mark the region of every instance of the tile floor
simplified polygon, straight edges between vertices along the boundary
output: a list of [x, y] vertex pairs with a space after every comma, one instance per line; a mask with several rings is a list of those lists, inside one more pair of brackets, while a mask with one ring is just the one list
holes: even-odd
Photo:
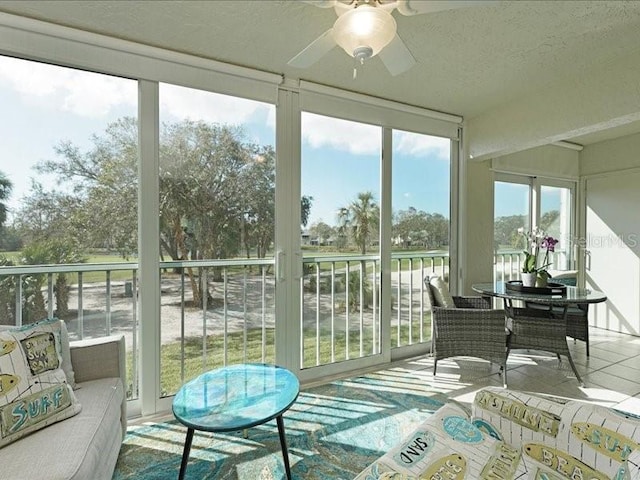
[[[588, 401], [640, 414], [640, 337], [625, 335], [593, 327], [590, 331], [590, 357], [586, 356], [585, 342], [569, 340], [569, 346], [577, 369], [586, 385], [581, 388], [565, 356], [560, 363], [554, 354], [536, 351], [516, 350], [511, 353], [507, 366], [508, 388]], [[459, 358], [438, 361], [437, 375], [433, 376], [433, 359], [428, 357], [405, 362], [400, 368], [421, 376], [430, 388], [447, 393], [449, 397], [467, 403], [472, 401], [476, 391], [486, 386], [502, 386], [502, 379], [498, 373], [498, 367], [487, 362], [470, 358]]]

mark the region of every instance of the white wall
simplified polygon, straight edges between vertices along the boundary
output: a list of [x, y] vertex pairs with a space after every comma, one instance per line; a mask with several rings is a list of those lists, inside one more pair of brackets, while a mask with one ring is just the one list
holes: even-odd
[[640, 133], [588, 146], [580, 153], [580, 171], [585, 191], [585, 224], [582, 241], [587, 253], [585, 260], [585, 275], [587, 287], [603, 291], [608, 297], [608, 302], [591, 307], [590, 320], [593, 325], [621, 332], [640, 335], [640, 208]]
[[493, 278], [493, 254], [494, 182], [494, 175], [491, 170], [489, 161], [483, 162], [469, 162], [466, 168], [466, 186], [464, 210], [465, 227], [463, 237], [460, 242], [464, 251], [464, 263], [463, 268], [464, 284], [464, 294], [472, 294], [471, 285], [475, 283], [491, 282]]
[[640, 74], [640, 52], [631, 48], [631, 54], [624, 58], [620, 58], [606, 64], [595, 65], [579, 79], [542, 86], [529, 95], [515, 99], [471, 119], [467, 119], [469, 152], [473, 158], [480, 160], [508, 154], [528, 148], [551, 144], [558, 141], [630, 123], [640, 119], [640, 90], [637, 85]]

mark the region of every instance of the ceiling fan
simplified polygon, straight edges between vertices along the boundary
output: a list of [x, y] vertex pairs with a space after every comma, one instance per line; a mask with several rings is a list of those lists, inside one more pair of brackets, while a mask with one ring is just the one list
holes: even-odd
[[[416, 15], [489, 3], [485, 1], [472, 0], [468, 1], [460, 0], [302, 0], [306, 3], [323, 8], [333, 7], [338, 17], [333, 26], [325, 32], [289, 61], [288, 65], [299, 68], [306, 68], [315, 63], [337, 45], [343, 48], [347, 54], [354, 58], [357, 66], [377, 55], [392, 75], [396, 76], [410, 69], [417, 62], [397, 33], [397, 24], [391, 13], [394, 9], [403, 15]], [[357, 73], [354, 66], [354, 79]]]

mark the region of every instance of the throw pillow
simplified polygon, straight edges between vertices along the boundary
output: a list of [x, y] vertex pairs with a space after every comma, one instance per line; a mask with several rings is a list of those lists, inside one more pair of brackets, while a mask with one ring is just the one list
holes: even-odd
[[449, 291], [448, 287], [442, 278], [438, 276], [433, 276], [435, 277], [430, 277], [429, 282], [432, 288], [432, 290], [436, 304], [436, 306], [447, 308], [455, 308], [455, 304], [451, 295]]
[[[75, 374], [71, 360], [70, 347], [70, 343], [68, 331], [66, 324], [63, 320], [53, 319], [46, 319], [24, 327], [22, 328], [28, 328], [36, 325], [42, 322], [51, 322], [51, 326], [57, 331], [60, 338], [60, 343], [62, 362], [62, 368], [67, 379], [67, 383], [75, 390], [78, 386], [75, 381]], [[19, 328], [12, 325], [0, 325], [0, 332]]]
[[[541, 475], [535, 478], [556, 478], [558, 472], [582, 471], [580, 478], [599, 479], [619, 479], [640, 478], [640, 468], [629, 457], [637, 448], [640, 437], [640, 421], [623, 413], [594, 404], [548, 396], [543, 396], [491, 387], [487, 387], [476, 394], [473, 405], [474, 424], [494, 433], [510, 445], [521, 450], [526, 463], [531, 466], [530, 470], [546, 472], [546, 477]], [[568, 473], [565, 478], [573, 478]]]
[[471, 423], [466, 411], [457, 405], [447, 403], [418, 427], [414, 432], [359, 474], [355, 480], [427, 479], [527, 479], [527, 471], [521, 461], [521, 456], [518, 450], [488, 435]]
[[0, 448], [22, 437], [49, 425], [72, 416], [80, 412], [81, 406], [77, 400], [62, 368], [61, 341], [61, 325], [59, 320], [49, 320], [8, 331], [0, 332]]

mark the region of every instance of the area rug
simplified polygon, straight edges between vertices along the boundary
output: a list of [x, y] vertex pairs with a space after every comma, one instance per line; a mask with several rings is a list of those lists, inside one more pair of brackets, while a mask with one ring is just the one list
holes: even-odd
[[[284, 416], [293, 479], [306, 480], [351, 479], [369, 464], [382, 455], [445, 403], [447, 397], [429, 389], [423, 373], [400, 368], [335, 382], [303, 390], [295, 404]], [[276, 423], [272, 422], [250, 429], [247, 438], [240, 432], [229, 434], [212, 434], [201, 432], [195, 434], [185, 478], [194, 480], [213, 479], [268, 480], [285, 478], [283, 462]], [[164, 422], [143, 424], [129, 427], [114, 474], [113, 480], [130, 480], [175, 479], [178, 475], [186, 432], [186, 428], [174, 420]]]

